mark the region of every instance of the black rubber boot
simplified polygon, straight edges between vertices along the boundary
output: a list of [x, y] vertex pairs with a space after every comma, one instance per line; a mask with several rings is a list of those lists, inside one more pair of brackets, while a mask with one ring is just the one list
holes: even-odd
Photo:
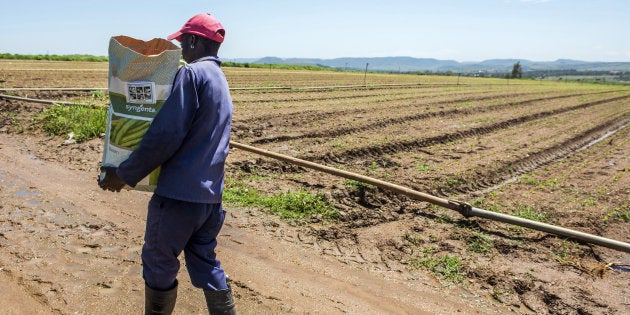
[[204, 293], [210, 315], [236, 315], [235, 305], [231, 289], [229, 286], [228, 289], [220, 290], [216, 291], [208, 290], [204, 290]]
[[145, 284], [145, 315], [150, 314], [172, 314], [176, 302], [177, 294], [177, 282], [176, 280], [175, 285], [172, 289], [164, 291], [155, 290], [151, 288]]

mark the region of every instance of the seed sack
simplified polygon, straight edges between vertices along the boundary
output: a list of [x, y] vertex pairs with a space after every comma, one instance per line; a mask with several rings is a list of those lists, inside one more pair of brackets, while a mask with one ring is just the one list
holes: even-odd
[[[110, 100], [102, 161], [102, 166], [117, 166], [124, 161], [139, 144], [150, 124], [170, 94], [172, 84], [178, 68], [181, 55], [181, 49], [166, 39], [157, 38], [149, 41], [143, 41], [127, 36], [115, 36], [110, 39], [109, 46], [109, 79], [108, 88]], [[136, 185], [133, 189], [150, 191], [154, 190], [159, 173], [159, 167]]]

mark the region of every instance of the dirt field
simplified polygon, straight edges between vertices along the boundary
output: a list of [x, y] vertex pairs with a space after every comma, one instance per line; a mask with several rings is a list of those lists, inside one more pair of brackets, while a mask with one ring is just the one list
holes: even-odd
[[[630, 88], [616, 86], [456, 77], [350, 73], [225, 68], [235, 105], [232, 140], [283, 154], [381, 179], [440, 197], [468, 202], [479, 208], [527, 218], [630, 243]], [[372, 187], [233, 149], [228, 159], [228, 185], [243, 185], [267, 194], [303, 189], [322, 195], [340, 211], [337, 222], [314, 217], [302, 223], [283, 220], [264, 209], [227, 204], [229, 215], [219, 241], [219, 254], [236, 293], [238, 311], [247, 314], [273, 313], [546, 314], [626, 314], [630, 312], [630, 254], [479, 218], [466, 218], [455, 212]], [[140, 254], [148, 193], [125, 190], [119, 194], [101, 191], [96, 184], [103, 139], [62, 146], [65, 138], [45, 135], [32, 119], [49, 105], [0, 99], [0, 284], [12, 290], [0, 302], [0, 310], [20, 314], [43, 313], [141, 313], [143, 303]], [[0, 60], [0, 88], [107, 88], [107, 63], [33, 62]], [[51, 91], [11, 90], [0, 94], [107, 105], [107, 100], [95, 99], [91, 91]], [[203, 294], [189, 285], [183, 262], [176, 314], [204, 313]], [[254, 87], [279, 87], [283, 89], [250, 89]]]

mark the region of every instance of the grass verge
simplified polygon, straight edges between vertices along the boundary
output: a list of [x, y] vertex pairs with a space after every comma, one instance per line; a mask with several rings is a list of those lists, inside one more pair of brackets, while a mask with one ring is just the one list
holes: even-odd
[[81, 105], [56, 105], [46, 110], [36, 118], [36, 121], [41, 122], [45, 131], [52, 135], [66, 135], [70, 133], [74, 133], [74, 139], [78, 142], [83, 142], [98, 137], [105, 132], [106, 128], [107, 112], [107, 108], [103, 107], [93, 107]]
[[223, 195], [224, 202], [248, 206], [254, 206], [268, 209], [272, 213], [276, 214], [282, 218], [290, 221], [301, 222], [314, 217], [322, 220], [335, 221], [338, 217], [338, 210], [320, 194], [316, 194], [303, 190], [283, 192], [269, 196], [263, 194], [257, 190], [249, 187], [241, 181], [235, 181], [227, 179]]

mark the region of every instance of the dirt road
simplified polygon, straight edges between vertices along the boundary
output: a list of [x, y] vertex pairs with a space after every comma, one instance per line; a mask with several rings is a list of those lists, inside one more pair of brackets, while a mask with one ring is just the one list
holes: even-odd
[[[124, 191], [118, 194], [102, 191], [95, 185], [95, 174], [38, 158], [37, 143], [52, 140], [0, 134], [0, 281], [5, 295], [0, 302], [2, 313], [25, 314], [71, 314], [125, 314], [140, 313], [143, 307], [143, 288], [140, 256], [148, 192]], [[343, 313], [364, 314], [371, 313], [448, 314], [460, 312], [467, 314], [502, 313], [508, 310], [486, 297], [455, 289], [450, 291], [429, 278], [419, 279], [411, 277], [403, 271], [390, 270], [358, 260], [353, 264], [344, 263], [329, 255], [323, 255], [314, 243], [299, 241], [302, 236], [291, 227], [271, 220], [253, 210], [229, 209], [229, 215], [220, 238], [219, 255], [231, 279], [240, 313]], [[181, 314], [205, 313], [203, 294], [189, 285], [184, 263], [180, 273], [181, 287], [175, 312]], [[265, 224], [273, 224], [276, 232], [270, 233]], [[100, 140], [95, 140], [88, 146], [98, 147]], [[86, 154], [96, 157], [98, 149]]]

